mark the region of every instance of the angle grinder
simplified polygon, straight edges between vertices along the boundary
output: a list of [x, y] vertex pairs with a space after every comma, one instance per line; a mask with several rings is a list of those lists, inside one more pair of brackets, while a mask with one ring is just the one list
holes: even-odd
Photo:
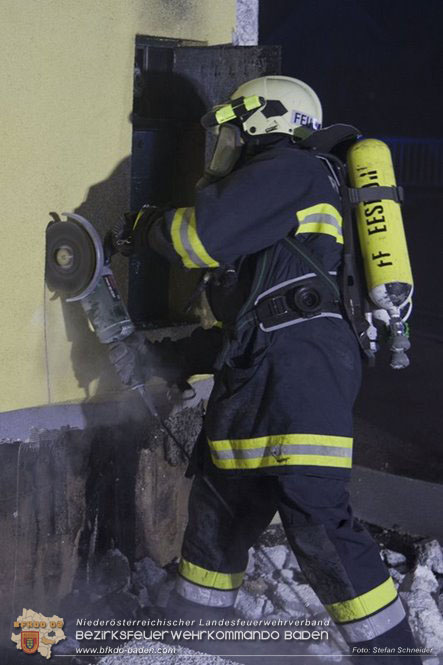
[[49, 288], [61, 294], [67, 302], [79, 302], [100, 342], [107, 345], [110, 359], [123, 384], [139, 393], [152, 415], [158, 418], [158, 413], [151, 396], [145, 385], [148, 356], [144, 335], [136, 330], [118, 290], [109, 262], [114, 252], [109, 233], [103, 243], [96, 229], [87, 219], [75, 213], [61, 213], [67, 218], [65, 222], [57, 215], [53, 215], [54, 221], [48, 225], [46, 233], [46, 281]]
[[94, 226], [85, 218], [75, 213], [62, 213], [67, 219], [63, 222], [58, 216], [47, 226], [46, 239], [46, 281], [49, 288], [62, 294], [67, 302], [80, 302], [100, 342], [107, 344], [123, 340], [136, 331], [119, 293], [110, 265], [112, 250], [103, 242]]

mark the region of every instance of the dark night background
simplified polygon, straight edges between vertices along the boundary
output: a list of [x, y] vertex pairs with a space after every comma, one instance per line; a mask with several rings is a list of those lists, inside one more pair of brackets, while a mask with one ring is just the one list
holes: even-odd
[[420, 2], [412, 0], [263, 0], [260, 4], [260, 44], [283, 44], [282, 73], [303, 79], [314, 88], [322, 100], [326, 124], [337, 122], [350, 122], [371, 135], [442, 138], [443, 95], [441, 90], [442, 80], [443, 43], [442, 35], [443, 3], [439, 0], [424, 0]]
[[379, 356], [376, 369], [366, 369], [364, 384], [356, 408], [356, 462], [374, 468], [432, 481], [443, 482], [443, 413], [441, 395], [443, 360], [443, 300], [440, 290], [443, 280], [443, 75], [443, 3], [439, 0], [425, 0], [421, 3], [410, 0], [263, 0], [260, 4], [260, 44], [282, 44], [282, 74], [299, 78], [313, 87], [322, 101], [325, 125], [343, 121], [357, 126], [365, 136], [386, 139], [392, 149], [398, 182], [406, 188], [403, 212], [415, 283], [414, 313], [410, 320], [412, 348], [410, 353], [411, 365], [408, 369], [394, 371], [388, 367], [388, 358]]

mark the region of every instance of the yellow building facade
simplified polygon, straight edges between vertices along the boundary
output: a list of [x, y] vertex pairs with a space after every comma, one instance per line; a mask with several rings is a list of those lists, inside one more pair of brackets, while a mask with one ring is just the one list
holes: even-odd
[[[81, 378], [75, 367], [75, 334], [63, 314], [63, 303], [46, 289], [44, 280], [45, 232], [52, 211], [76, 210], [88, 196], [90, 189], [107, 179], [120, 168], [127, 168], [131, 151], [131, 121], [135, 38], [137, 34], [202, 41], [211, 44], [230, 42], [235, 24], [235, 1], [185, 0], [0, 0], [0, 45], [2, 66], [1, 79], [2, 157], [0, 161], [0, 189], [2, 193], [1, 314], [0, 332], [2, 349], [0, 369], [1, 412], [86, 399], [94, 395], [105, 363], [97, 359], [103, 351], [92, 340]], [[128, 187], [115, 198], [116, 205], [128, 206]]]

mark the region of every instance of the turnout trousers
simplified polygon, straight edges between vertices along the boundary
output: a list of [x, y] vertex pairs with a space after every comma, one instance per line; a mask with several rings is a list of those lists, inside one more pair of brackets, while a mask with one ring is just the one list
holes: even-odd
[[[214, 608], [228, 608], [233, 606], [248, 563], [248, 551], [278, 511], [289, 543], [307, 580], [339, 628], [352, 652], [357, 653], [357, 646], [411, 647], [415, 646], [401, 601], [386, 567], [381, 559], [378, 547], [369, 534], [353, 517], [349, 502], [346, 479], [296, 473], [284, 475], [234, 478], [224, 478], [214, 474], [210, 476], [211, 489], [201, 474], [195, 477], [189, 502], [189, 520], [184, 539], [176, 589], [183, 611], [187, 604]], [[403, 665], [422, 662], [419, 658], [412, 656], [401, 661]]]

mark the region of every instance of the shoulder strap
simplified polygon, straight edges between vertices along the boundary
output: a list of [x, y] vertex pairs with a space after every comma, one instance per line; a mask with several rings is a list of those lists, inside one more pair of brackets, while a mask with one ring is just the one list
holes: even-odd
[[346, 176], [345, 167], [342, 161], [334, 155], [326, 154], [321, 156], [331, 161], [335, 168], [339, 184], [339, 189], [342, 203], [344, 247], [343, 260], [341, 275], [341, 288], [344, 308], [349, 322], [355, 333], [363, 354], [372, 362], [374, 358], [374, 354], [370, 347], [370, 341], [367, 335], [369, 324], [365, 316], [366, 302], [363, 285], [365, 282], [363, 277], [361, 263], [359, 268], [356, 255], [359, 250], [355, 236], [355, 225], [353, 224], [352, 207]]
[[295, 237], [293, 236], [288, 236], [283, 241], [290, 250], [300, 256], [311, 266], [314, 271], [326, 284], [333, 292], [336, 298], [340, 300], [340, 289], [336, 283], [320, 264], [317, 258], [312, 251]]
[[362, 133], [358, 129], [351, 125], [343, 124], [335, 124], [317, 131], [312, 132], [308, 137], [298, 143], [299, 148], [312, 150], [319, 153], [328, 154], [334, 149], [341, 144], [355, 140]]
[[262, 290], [269, 264], [269, 258], [273, 247], [270, 247], [260, 252], [250, 293], [246, 300], [239, 311], [234, 325], [228, 328], [224, 325], [224, 333], [223, 346], [215, 364], [215, 369], [219, 370], [225, 363], [229, 365], [232, 354], [235, 350], [237, 345], [241, 345], [241, 341], [245, 339], [246, 336], [251, 335], [256, 323], [256, 316], [253, 308], [255, 300]]

